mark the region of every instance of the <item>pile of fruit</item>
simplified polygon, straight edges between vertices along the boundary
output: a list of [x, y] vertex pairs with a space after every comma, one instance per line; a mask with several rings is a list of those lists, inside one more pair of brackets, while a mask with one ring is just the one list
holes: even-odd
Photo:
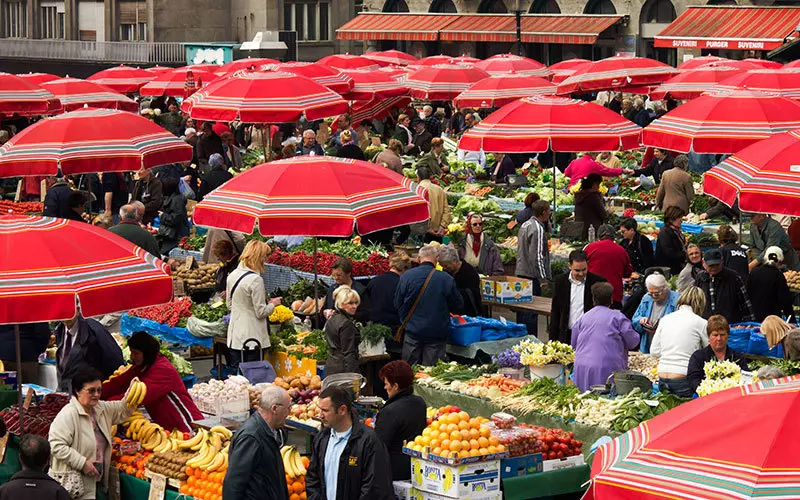
[[789, 271], [784, 272], [784, 276], [789, 287], [791, 291], [795, 292], [800, 291], [800, 272], [792, 270], [787, 270]]
[[198, 266], [188, 270], [182, 269], [180, 266], [175, 272], [174, 277], [185, 281], [187, 287], [194, 289], [213, 287], [216, 285], [216, 272], [219, 266], [214, 264], [199, 263]]
[[163, 304], [136, 309], [129, 311], [129, 315], [150, 320], [173, 327], [179, 326], [184, 327], [187, 319], [192, 315], [191, 308], [193, 304], [191, 298], [187, 297], [181, 297], [169, 302]]
[[144, 477], [145, 467], [147, 463], [152, 456], [152, 452], [143, 451], [139, 443], [129, 439], [123, 439], [115, 436], [112, 445], [112, 456], [111, 454], [112, 465], [121, 471], [134, 476], [140, 479]]
[[489, 421], [482, 417], [471, 418], [467, 412], [461, 411], [450, 411], [446, 413], [442, 413], [427, 426], [420, 435], [407, 445], [409, 449], [421, 453], [428, 451], [430, 455], [446, 459], [453, 458], [479, 457], [506, 452], [505, 445], [501, 444], [498, 438], [491, 434], [491, 429], [485, 424]]
[[43, 212], [43, 204], [40, 202], [14, 202], [0, 199], [0, 214], [9, 214], [22, 215], [30, 213], [39, 213]]
[[161, 453], [155, 453], [147, 463], [147, 468], [150, 472], [160, 474], [166, 477], [181, 481], [185, 481], [189, 478], [185, 471], [187, 461], [193, 457], [194, 453], [190, 451], [169, 451]]
[[225, 472], [209, 472], [198, 468], [186, 467], [185, 471], [187, 476], [186, 482], [181, 485], [179, 490], [181, 494], [200, 500], [222, 500], [222, 486], [225, 476]]
[[306, 485], [306, 475], [309, 464], [309, 459], [305, 457], [301, 457], [297, 449], [291, 446], [284, 446], [280, 449], [286, 475], [286, 479], [289, 496], [289, 500], [307, 500]]
[[126, 402], [130, 408], [138, 408], [141, 404], [145, 397], [147, 392], [147, 386], [136, 377], [131, 381], [129, 389], [126, 394]]
[[20, 432], [19, 406], [16, 404], [9, 407], [0, 412], [0, 416], [5, 422], [8, 432], [15, 435], [26, 434], [36, 434], [44, 437], [48, 436], [51, 423], [64, 406], [69, 402], [69, 396], [62, 394], [57, 394], [53, 393], [45, 395], [41, 401], [34, 401], [25, 412], [24, 419], [24, 431]]
[[[314, 257], [313, 253], [307, 253], [303, 251], [296, 251], [291, 253], [278, 249], [268, 257], [268, 263], [282, 266], [310, 273], [314, 271]], [[388, 258], [378, 253], [373, 253], [365, 260], [360, 260], [352, 261], [353, 267], [353, 276], [371, 276], [383, 273], [389, 270]], [[319, 275], [330, 275], [333, 266], [340, 257], [332, 253], [317, 252], [316, 256], [317, 264], [317, 271]]]
[[[528, 430], [533, 431], [533, 440], [528, 440], [523, 446], [523, 454], [536, 453], [542, 453], [545, 460], [554, 459], [572, 456], [580, 455], [583, 444], [582, 441], [574, 439], [574, 433], [566, 431], [562, 429], [552, 429], [523, 423], [514, 429]], [[504, 438], [500, 438], [501, 443], [504, 442]], [[508, 446], [517, 446], [509, 443]]]

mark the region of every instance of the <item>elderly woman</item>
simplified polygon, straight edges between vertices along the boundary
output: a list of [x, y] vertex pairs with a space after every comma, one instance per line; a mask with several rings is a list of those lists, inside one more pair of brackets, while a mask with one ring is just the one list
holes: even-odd
[[731, 361], [737, 364], [744, 370], [748, 369], [746, 359], [739, 353], [728, 347], [728, 340], [730, 329], [728, 322], [722, 315], [712, 315], [707, 322], [707, 333], [708, 343], [702, 348], [697, 349], [690, 357], [687, 372], [687, 380], [689, 392], [688, 397], [692, 395], [705, 377], [704, 368], [705, 363], [713, 360], [722, 361]]
[[101, 401], [102, 385], [102, 375], [95, 369], [87, 366], [78, 371], [72, 378], [71, 387], [72, 399], [58, 414], [50, 426], [49, 439], [52, 450], [52, 461], [49, 474], [64, 486], [75, 485], [69, 488], [72, 498], [82, 500], [94, 499], [107, 490], [108, 484], [108, 475], [111, 463], [112, 440], [111, 427], [120, 423], [132, 414], [135, 409], [129, 407], [125, 400], [109, 402]]
[[360, 333], [355, 321], [355, 315], [360, 303], [360, 295], [348, 286], [342, 285], [337, 288], [333, 294], [335, 301], [335, 311], [325, 324], [324, 331], [329, 348], [329, 354], [326, 364], [326, 376], [338, 373], [359, 373], [359, 355]]
[[666, 207], [663, 218], [664, 225], [659, 234], [657, 240], [655, 256], [655, 264], [658, 266], [668, 267], [672, 275], [679, 273], [684, 266], [686, 258], [686, 245], [685, 238], [681, 232], [681, 228], [683, 217], [687, 214], [681, 209], [674, 206]]
[[702, 251], [697, 245], [692, 243], [687, 246], [687, 262], [686, 264], [679, 274], [676, 286], [678, 293], [682, 293], [687, 288], [693, 285], [697, 276], [704, 271], [702, 259], [703, 259]]
[[495, 243], [489, 237], [483, 233], [483, 224], [484, 220], [482, 215], [474, 213], [470, 213], [467, 217], [465, 231], [466, 236], [463, 241], [459, 244], [459, 257], [463, 259], [472, 266], [476, 268], [478, 272], [484, 275], [495, 276], [504, 274], [504, 269], [499, 250]]
[[453, 276], [457, 288], [461, 295], [465, 305], [463, 314], [474, 317], [482, 315], [482, 296], [480, 288], [480, 276], [475, 268], [459, 257], [458, 252], [452, 246], [440, 246], [438, 249], [438, 261], [441, 267], [447, 272]]
[[256, 240], [251, 240], [245, 247], [240, 257], [238, 267], [228, 275], [226, 286], [226, 301], [231, 314], [227, 332], [227, 345], [230, 350], [231, 367], [235, 373], [241, 360], [244, 340], [254, 338], [260, 342], [262, 349], [268, 348], [270, 344], [266, 320], [273, 313], [275, 305], [281, 303], [279, 298], [272, 299], [268, 304], [266, 298], [265, 285], [261, 275], [264, 271], [264, 266], [267, 258], [271, 252], [271, 248], [266, 243]]
[[704, 292], [697, 287], [691, 286], [679, 298], [676, 311], [662, 318], [656, 330], [650, 349], [650, 354], [659, 358], [658, 368], [659, 388], [660, 392], [668, 392], [684, 397], [691, 397], [693, 390], [690, 386], [687, 376], [690, 358], [695, 351], [707, 346], [709, 342], [706, 330], [706, 320], [701, 317], [706, 305], [706, 298]]
[[671, 290], [664, 276], [658, 273], [653, 273], [646, 278], [645, 283], [648, 293], [643, 298], [632, 319], [633, 327], [641, 336], [640, 350], [644, 353], [649, 353], [652, 340], [661, 318], [672, 313], [677, 309], [677, 305], [680, 295], [676, 292]]
[[135, 376], [148, 387], [142, 404], [154, 422], [166, 429], [177, 429], [183, 432], [192, 432], [191, 423], [204, 417], [194, 403], [176, 369], [168, 359], [160, 353], [160, 342], [148, 333], [141, 331], [133, 334], [127, 341], [133, 366], [121, 374], [113, 377], [103, 383], [103, 399], [108, 400], [118, 400], [123, 397], [125, 391]]
[[754, 321], [761, 322], [769, 315], [784, 316], [788, 317], [793, 315], [793, 297], [786, 280], [780, 268], [784, 260], [783, 252], [779, 246], [771, 246], [765, 251], [764, 262], [752, 269], [746, 281], [748, 294], [751, 300], [754, 316]]
[[579, 191], [574, 195], [575, 205], [575, 221], [584, 223], [582, 238], [588, 240], [589, 227], [594, 227], [595, 233], [608, 217], [608, 213], [605, 209], [603, 195], [598, 191], [603, 178], [598, 174], [590, 174], [581, 180], [581, 186]]
[[413, 394], [414, 373], [411, 366], [405, 361], [397, 360], [384, 365], [379, 372], [378, 376], [382, 381], [389, 397], [385, 404], [378, 414], [375, 424], [375, 432], [388, 450], [392, 471], [392, 481], [410, 480], [410, 457], [402, 452], [404, 442], [413, 440], [416, 436], [421, 435], [426, 425], [426, 403], [422, 398]]
[[399, 174], [403, 174], [403, 165], [400, 157], [403, 153], [403, 144], [399, 141], [395, 139], [390, 139], [387, 148], [380, 152], [373, 160], [374, 163], [381, 164]]

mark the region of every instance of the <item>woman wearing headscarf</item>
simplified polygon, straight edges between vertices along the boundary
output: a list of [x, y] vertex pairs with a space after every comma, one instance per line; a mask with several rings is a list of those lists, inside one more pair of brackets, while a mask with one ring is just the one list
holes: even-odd
[[463, 259], [482, 274], [492, 276], [499, 276], [504, 274], [504, 269], [498, 247], [487, 235], [483, 233], [483, 224], [484, 220], [482, 215], [474, 213], [470, 213], [466, 218], [465, 237], [459, 246], [459, 257]]
[[772, 246], [765, 251], [764, 262], [758, 265], [751, 271], [747, 280], [747, 288], [753, 309], [755, 322], [760, 322], [766, 317], [770, 315], [778, 316], [783, 315], [788, 317], [793, 315], [793, 298], [783, 273], [780, 268], [783, 262], [783, 252], [780, 247]]

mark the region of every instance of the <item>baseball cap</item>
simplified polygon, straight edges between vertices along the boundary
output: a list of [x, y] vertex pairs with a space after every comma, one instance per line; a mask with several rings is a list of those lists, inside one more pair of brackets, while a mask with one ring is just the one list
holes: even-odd
[[722, 264], [723, 260], [722, 252], [718, 249], [710, 249], [704, 253], [703, 260], [706, 265], [711, 265]]

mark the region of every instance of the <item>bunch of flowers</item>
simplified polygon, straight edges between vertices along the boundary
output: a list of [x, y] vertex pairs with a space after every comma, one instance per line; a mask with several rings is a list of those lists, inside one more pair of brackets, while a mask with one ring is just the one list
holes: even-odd
[[509, 368], [518, 369], [523, 368], [524, 365], [520, 362], [521, 357], [520, 353], [513, 349], [507, 349], [492, 357], [492, 361], [501, 368]]
[[[579, 191], [581, 190], [581, 182], [576, 182], [576, 183], [572, 185], [569, 189], [569, 193], [574, 195], [575, 194]], [[608, 191], [608, 187], [603, 183], [601, 183], [599, 187], [599, 191], [602, 195], [606, 195]]]
[[269, 317], [269, 321], [273, 323], [283, 324], [284, 323], [292, 320], [294, 317], [292, 310], [287, 307], [282, 305], [277, 305], [273, 312]]
[[513, 350], [520, 354], [520, 361], [523, 365], [539, 367], [551, 364], [561, 364], [566, 365], [574, 362], [574, 351], [569, 345], [556, 341], [550, 341], [546, 343], [542, 343], [529, 340], [525, 340], [513, 347]]
[[706, 363], [704, 366], [705, 379], [701, 382], [696, 391], [700, 397], [727, 389], [740, 386], [741, 384], [741, 368], [736, 364], [730, 361], [719, 361], [713, 360]]

